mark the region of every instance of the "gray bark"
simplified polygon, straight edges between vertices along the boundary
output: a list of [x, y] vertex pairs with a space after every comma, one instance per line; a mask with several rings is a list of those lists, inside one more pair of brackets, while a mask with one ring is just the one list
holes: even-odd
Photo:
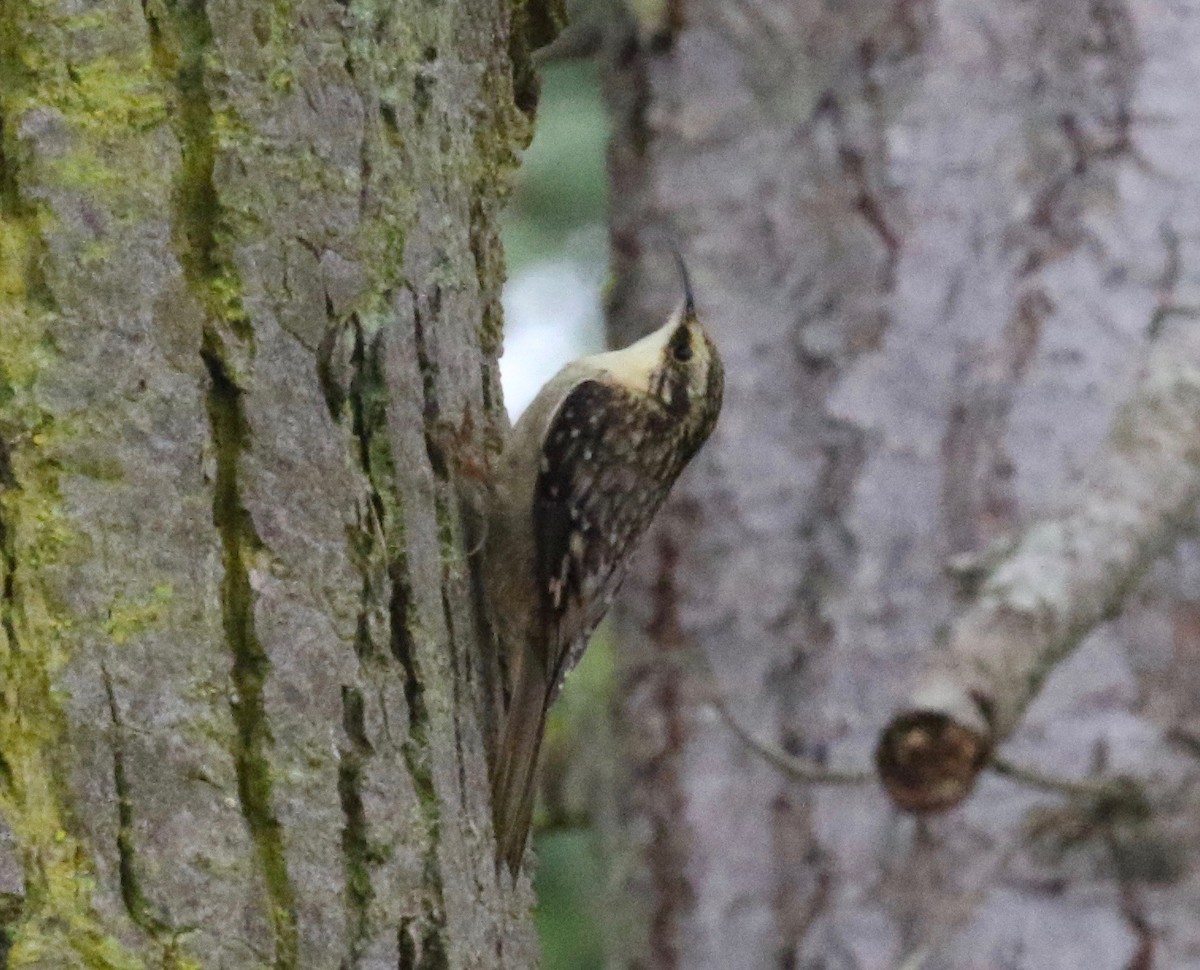
[[619, 807], [628, 855], [620, 886], [648, 915], [617, 949], [617, 965], [648, 968], [927, 967], [1182, 968], [1200, 966], [1198, 867], [1180, 853], [1200, 819], [1186, 782], [1195, 765], [1176, 740], [1194, 741], [1197, 578], [1193, 545], [1185, 542], [1051, 678], [1003, 753], [1075, 778], [1095, 767], [1139, 776], [1148, 795], [1105, 817], [1095, 797], [1046, 793], [988, 775], [962, 808], [922, 823], [894, 810], [880, 788], [801, 785], [758, 758], [710, 708], [707, 664], [739, 725], [788, 752], [844, 771], [868, 771], [879, 731], [911, 689], [960, 603], [947, 565], [1041, 519], [1065, 513], [1076, 499], [1165, 317], [1194, 305], [1200, 124], [1194, 110], [1196, 23], [1187, 4], [1069, 0], [1038, 4], [744, 2], [667, 4], [662, 23], [640, 23], [608, 50], [608, 89], [615, 120], [612, 233], [620, 284], [610, 306], [614, 341], [631, 339], [660, 317], [671, 297], [664, 235], [678, 238], [692, 268], [701, 313], [728, 363], [726, 407], [714, 438], [678, 486], [627, 583], [618, 626], [623, 653], [618, 724], [627, 753]]
[[0, 620], [0, 809], [21, 865], [16, 916], [5, 906], [11, 967], [527, 968], [537, 963], [527, 882], [514, 887], [494, 869], [484, 740], [489, 728], [485, 638], [473, 591], [472, 502], [505, 426], [497, 376], [502, 268], [496, 209], [535, 101], [526, 55], [550, 13], [539, 5], [298, 2], [248, 6], [221, 0], [105, 0], [89, 4], [0, 2]]
[[980, 587], [969, 608], [953, 619], [944, 649], [930, 659], [911, 697], [884, 732], [877, 755], [881, 779], [900, 806], [921, 812], [952, 807], [969, 793], [992, 748], [1012, 734], [1045, 681], [1095, 627], [1121, 610], [1128, 594], [1149, 567], [1195, 523], [1200, 492], [1200, 337], [1193, 312], [1175, 310], [1152, 339], [1148, 362], [1133, 398], [1117, 413], [1111, 435], [1066, 515], [1036, 523], [1018, 539], [953, 563], [966, 588]]

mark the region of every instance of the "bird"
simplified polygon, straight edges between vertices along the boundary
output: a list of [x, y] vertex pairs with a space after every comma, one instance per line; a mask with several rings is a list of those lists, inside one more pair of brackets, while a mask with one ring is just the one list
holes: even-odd
[[721, 409], [725, 372], [717, 348], [700, 323], [686, 266], [676, 252], [685, 298], [661, 327], [623, 349], [588, 355], [566, 365], [544, 385], [515, 425], [498, 462], [490, 505], [484, 555], [489, 604], [497, 631], [505, 691], [492, 760], [493, 818], [498, 864], [506, 864], [514, 878], [519, 874], [532, 817], [539, 757], [548, 712], [567, 674], [581, 659], [592, 631], [605, 615], [623, 579], [631, 553], [663, 503], [678, 476], [712, 433]]

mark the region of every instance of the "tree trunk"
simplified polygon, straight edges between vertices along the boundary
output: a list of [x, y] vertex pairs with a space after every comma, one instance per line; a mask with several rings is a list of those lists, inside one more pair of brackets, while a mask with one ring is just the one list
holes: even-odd
[[528, 885], [496, 877], [484, 746], [490, 724], [484, 625], [475, 607], [472, 505], [504, 428], [497, 370], [503, 261], [496, 230], [497, 205], [537, 100], [526, 54], [550, 28], [550, 12], [537, 5], [308, 0], [248, 5], [221, 0], [0, 0], [0, 683], [0, 806], [18, 867], [4, 868], [9, 967], [527, 968], [537, 964]]
[[1200, 966], [1200, 871], [1181, 851], [1200, 826], [1194, 772], [1198, 581], [1195, 544], [1184, 542], [1141, 585], [1120, 585], [1124, 614], [1095, 631], [1050, 679], [1003, 753], [1077, 780], [1093, 769], [1136, 776], [1135, 795], [1108, 803], [1088, 785], [1042, 793], [988, 773], [963, 808], [922, 821], [898, 812], [875, 783], [836, 787], [795, 781], [756, 756], [707, 703], [714, 681], [735, 720], [754, 738], [840, 772], [869, 773], [879, 734], [970, 594], [946, 567], [1035, 522], [1089, 503], [1088, 478], [1115, 419], [1165, 322], [1194, 325], [1200, 124], [1195, 112], [1197, 22], [1187, 4], [1116, 0], [799, 3], [667, 3], [661, 21], [636, 23], [608, 49], [608, 93], [617, 131], [610, 159], [617, 279], [609, 314], [616, 343], [645, 332], [672, 294], [665, 237], [677, 238], [692, 268], [700, 311], [727, 362], [726, 406], [714, 438], [678, 486], [626, 584], [618, 631], [623, 654], [618, 718], [628, 765], [619, 808], [631, 860], [622, 889], [646, 915], [618, 950], [618, 965], [643, 968], [1175, 968]]

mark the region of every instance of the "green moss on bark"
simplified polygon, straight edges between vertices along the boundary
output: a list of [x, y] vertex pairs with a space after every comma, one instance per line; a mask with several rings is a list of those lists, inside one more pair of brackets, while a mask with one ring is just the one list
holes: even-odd
[[[255, 120], [255, 106], [342, 84], [338, 63], [310, 75], [311, 40], [343, 29], [309, 24], [283, 0], [248, 13], [250, 67], [231, 65], [230, 37], [246, 35], [208, 17], [235, 16], [203, 0], [96, 0], [81, 14], [64, 0], [0, 1], [0, 807], [26, 854], [30, 893], [13, 928], [12, 966], [140, 967], [91, 912], [92, 872], [68, 803], [65, 721], [53, 686], [85, 628], [113, 644], [156, 622], [166, 584], [148, 600], [105, 599], [113, 606], [107, 620], [74, 616], [50, 591], [89, 553], [85, 530], [64, 517], [59, 489], [74, 499], [81, 475], [121, 483], [120, 459], [102, 462], [80, 445], [83, 421], [45, 392], [65, 375], [62, 335], [96, 325], [78, 308], [88, 302], [88, 272], [119, 252], [120, 232], [97, 233], [93, 243], [70, 221], [90, 205], [108, 224], [159, 220], [169, 198], [173, 243], [190, 293], [185, 297], [196, 333], [176, 343], [199, 356], [200, 315], [206, 319], [214, 520], [222, 554], [221, 607], [235, 696], [232, 739], [207, 722], [188, 726], [227, 746], [236, 766], [238, 794], [274, 919], [276, 967], [296, 966], [301, 958], [295, 909], [306, 888], [290, 884], [285, 850], [289, 848], [271, 802], [288, 778], [274, 774], [263, 685], [272, 672], [256, 627], [250, 573], [262, 551], [246, 508], [253, 479], [240, 476], [248, 439], [242, 398], [259, 390], [254, 326], [259, 308], [293, 296], [270, 291], [275, 282], [264, 268], [284, 250], [286, 196], [342, 200], [349, 193], [349, 217], [299, 242], [358, 267], [363, 282], [332, 326], [352, 316], [365, 322], [359, 335], [352, 444], [370, 481], [380, 532], [361, 555], [383, 570], [391, 593], [391, 653], [380, 638], [374, 663], [404, 668], [410, 720], [402, 754], [418, 798], [410, 844], [419, 850], [424, 884], [398, 927], [404, 954], [415, 944], [412, 964], [427, 969], [463, 961], [454, 955], [459, 927], [448, 925], [446, 893], [464, 891], [440, 869], [462, 820], [442, 807], [454, 798], [447, 770], [460, 724], [473, 716], [445, 656], [448, 638], [457, 659], [471, 633], [456, 602], [467, 558], [455, 498], [455, 470], [435, 446], [410, 458], [434, 465], [433, 555], [440, 558], [442, 588], [429, 588], [419, 551], [410, 553], [410, 537], [422, 531], [424, 483], [414, 484], [396, 425], [429, 417], [439, 403], [459, 417], [464, 396], [478, 419], [477, 388], [461, 392], [458, 355], [482, 350], [485, 388], [492, 388], [502, 324], [498, 303], [505, 268], [494, 221], [531, 120], [514, 102], [514, 70], [502, 43], [508, 15], [522, 17], [510, 49], [521, 56], [522, 92], [532, 79], [527, 62], [543, 9], [350, 0], [336, 13], [344, 19], [345, 68], [364, 104], [361, 168], [339, 166]], [[361, 793], [375, 783], [361, 700], [354, 692], [344, 696], [347, 742], [336, 785], [345, 819], [344, 843], [350, 948], [398, 931], [378, 925], [379, 913], [398, 910], [390, 875], [372, 884], [381, 865]], [[112, 695], [120, 889], [130, 920], [107, 917], [124, 939], [138, 939], [134, 926], [160, 945], [173, 936], [156, 911], [155, 849], [135, 846], [138, 752], [120, 750], [124, 730]], [[422, 362], [427, 414], [391, 413], [408, 405], [373, 355], [392, 335], [405, 287], [430, 305], [429, 332], [437, 334]], [[157, 965], [187, 966], [171, 939], [168, 953], [143, 940]], [[482, 291], [482, 322], [463, 321], [463, 295]], [[483, 424], [501, 423], [499, 396], [485, 390]], [[225, 159], [238, 160], [255, 177], [228, 176]], [[436, 293], [453, 294], [453, 313], [434, 307]]]
[[241, 499], [239, 473], [241, 455], [249, 441], [239, 388], [234, 384], [216, 347], [208, 340], [203, 354], [211, 379], [209, 406], [217, 464], [213, 514], [223, 548], [224, 578], [221, 594], [226, 642], [233, 656], [232, 679], [235, 693], [231, 705], [237, 731], [234, 755], [242, 812], [254, 841], [265, 882], [275, 939], [275, 970], [293, 970], [297, 965], [296, 894], [288, 872], [281, 828], [272, 805], [273, 777], [267, 753], [272, 741], [264, 710], [263, 690], [271, 665], [255, 630], [253, 591], [250, 584], [249, 560], [262, 545]]
[[175, 246], [191, 288], [213, 320], [223, 322], [241, 341], [252, 342], [253, 330], [243, 303], [243, 284], [230, 259], [221, 251], [220, 240], [225, 233], [221, 203], [213, 180], [221, 128], [231, 128], [228, 120], [214, 113], [205, 79], [205, 64], [214, 40], [204, 0], [146, 0], [145, 11], [154, 67], [171, 94], [173, 127], [181, 149], [181, 165], [173, 191]]
[[[0, 810], [14, 835], [24, 861], [26, 895], [19, 920], [8, 928], [8, 967], [138, 968], [144, 963], [104, 927], [92, 908], [93, 868], [72, 816], [65, 784], [70, 772], [64, 720], [53, 679], [70, 657], [85, 620], [74, 616], [51, 592], [50, 579], [67, 564], [79, 541], [61, 507], [60, 484], [67, 447], [77, 430], [75, 416], [49, 410], [38, 388], [59, 366], [52, 330], [63, 311], [46, 276], [50, 257], [46, 241], [58, 228], [54, 201], [87, 198], [134, 221], [149, 203], [150, 189], [162, 176], [144, 151], [126, 149], [165, 119], [165, 106], [138, 42], [107, 44], [110, 11], [86, 11], [40, 0], [0, 6], [0, 116], [3, 120], [0, 162], [0, 444], [8, 471], [0, 488], [2, 622], [0, 629], [0, 744], [4, 767], [0, 781]], [[83, 259], [104, 256], [101, 245], [79, 253]]]

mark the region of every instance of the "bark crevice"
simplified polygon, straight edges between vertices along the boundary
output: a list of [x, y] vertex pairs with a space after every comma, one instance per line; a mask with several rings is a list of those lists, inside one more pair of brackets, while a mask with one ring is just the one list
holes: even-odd
[[[354, 448], [368, 491], [349, 539], [353, 558], [361, 577], [354, 650], [365, 677], [370, 678], [383, 658], [374, 633], [374, 619], [388, 598], [382, 539], [386, 514], [384, 500], [371, 478], [373, 433], [383, 416], [371, 388], [378, 387], [379, 376], [366, 373], [368, 359], [373, 363], [378, 355], [368, 354], [360, 319], [354, 314], [346, 327], [332, 329], [323, 344], [321, 359], [326, 359], [347, 331], [352, 334], [350, 386], [344, 391], [332, 378], [323, 375], [318, 361], [319, 374], [334, 421], [341, 420], [343, 404], [349, 406]], [[370, 908], [375, 896], [370, 867], [381, 861], [371, 848], [370, 830], [361, 792], [367, 763], [374, 753], [366, 728], [363, 693], [357, 687], [342, 685], [342, 724], [346, 742], [339, 752], [338, 789], [343, 816], [342, 849], [346, 883], [346, 910], [349, 940], [346, 967], [354, 967], [370, 937]]]
[[222, 320], [243, 341], [252, 342], [253, 328], [241, 303], [241, 288], [236, 271], [219, 252], [220, 200], [215, 178], [217, 147], [212, 102], [206, 75], [206, 60], [213, 48], [213, 34], [205, 0], [193, 0], [167, 5], [165, 0], [144, 0], [143, 5], [154, 67], [174, 92], [173, 127], [180, 146], [181, 162], [173, 202], [173, 225], [176, 247], [186, 279], [201, 300], [210, 316]]
[[[4, 494], [17, 488], [17, 483], [13, 472], [10, 447], [5, 440], [0, 439], [0, 629], [4, 634], [10, 651], [18, 650], [18, 640], [15, 622], [17, 610], [17, 595], [16, 586], [17, 558], [14, 535], [3, 502]], [[0, 752], [0, 775], [6, 785], [11, 785], [11, 772], [2, 752]]]
[[[401, 752], [428, 835], [422, 876], [426, 891], [419, 938], [421, 952], [442, 952], [441, 943], [434, 946], [427, 941], [439, 939], [445, 928], [443, 892], [439, 858], [441, 823], [441, 808], [433, 779], [429, 738], [429, 718], [418, 660], [413, 611], [414, 598], [410, 576], [402, 506], [393, 452], [386, 429], [389, 395], [382, 361], [384, 336], [381, 332], [371, 339], [360, 321], [354, 317], [354, 345], [351, 356], [353, 372], [349, 393], [353, 433], [357, 443], [359, 461], [367, 481], [370, 523], [360, 529], [363, 586], [357, 640], [360, 661], [369, 662], [377, 656], [370, 620], [377, 600], [373, 564], [383, 559], [388, 581], [386, 600], [389, 651], [403, 673], [408, 725]], [[356, 860], [348, 857], [348, 864], [370, 864], [369, 853]], [[443, 964], [413, 964], [421, 970], [434, 970]], [[402, 927], [401, 939], [407, 938]]]
[[297, 966], [298, 944], [295, 905], [296, 894], [287, 869], [282, 827], [272, 806], [273, 779], [268, 754], [272, 741], [262, 695], [271, 664], [256, 634], [253, 595], [248, 559], [263, 548], [249, 513], [242, 503], [239, 478], [241, 454], [249, 444], [249, 433], [239, 388], [232, 379], [218, 350], [218, 338], [208, 330], [202, 355], [210, 377], [208, 404], [217, 466], [212, 515], [222, 544], [224, 573], [221, 589], [221, 604], [226, 642], [233, 661], [231, 672], [233, 695], [230, 702], [235, 728], [233, 755], [241, 810], [254, 843], [266, 890], [275, 941], [275, 968], [289, 970]]
[[349, 945], [347, 968], [356, 966], [363, 949], [369, 939], [370, 925], [370, 907], [375, 895], [371, 880], [370, 867], [377, 861], [371, 849], [369, 830], [361, 789], [364, 765], [374, 752], [365, 729], [363, 693], [355, 687], [343, 686], [341, 692], [344, 730], [348, 743], [339, 751], [338, 788], [344, 821], [342, 839], [346, 884], [346, 899]]
[[113, 769], [113, 783], [116, 796], [118, 821], [117, 844], [118, 874], [121, 898], [129, 917], [135, 925], [169, 951], [173, 949], [173, 939], [163, 939], [175, 933], [168, 921], [156, 913], [157, 908], [147, 897], [138, 876], [133, 793], [126, 768], [126, 728], [121, 715], [110, 673], [102, 663], [101, 673], [111, 725], [111, 742]]
[[442, 941], [442, 927], [426, 919], [404, 918], [398, 931], [398, 970], [446, 970], [449, 964]]
[[[451, 464], [443, 437], [458, 438], [458, 433], [445, 425], [437, 392], [438, 367], [430, 351], [421, 303], [413, 292], [414, 344], [424, 397], [424, 436], [426, 452], [435, 478], [433, 493], [434, 509], [441, 559], [440, 594], [450, 662], [454, 710], [460, 710], [462, 680], [451, 600], [453, 596], [451, 568], [458, 555], [459, 545], [456, 539], [455, 519], [445, 486], [451, 481]], [[464, 810], [467, 787], [460, 723], [457, 717], [453, 721], [456, 763], [460, 781], [459, 790]], [[441, 309], [442, 296], [440, 287], [434, 285], [432, 293], [430, 310], [436, 319]]]
[[525, 0], [513, 4], [508, 53], [510, 61], [514, 104], [531, 122], [534, 118], [540, 94], [540, 80], [533, 57], [533, 51], [550, 43], [567, 24], [566, 0]]
[[[412, 293], [414, 342], [419, 371], [421, 375], [424, 400], [425, 445], [431, 468], [438, 481], [444, 482], [449, 479], [449, 470], [445, 451], [437, 435], [441, 417], [441, 406], [437, 396], [436, 387], [438, 368], [431, 356], [428, 344], [423, 311], [417, 296]], [[439, 534], [444, 543], [447, 538], [444, 534], [445, 518], [444, 503], [439, 502], [437, 509]], [[433, 292], [434, 312], [435, 318], [441, 301], [440, 288], [435, 286]]]

